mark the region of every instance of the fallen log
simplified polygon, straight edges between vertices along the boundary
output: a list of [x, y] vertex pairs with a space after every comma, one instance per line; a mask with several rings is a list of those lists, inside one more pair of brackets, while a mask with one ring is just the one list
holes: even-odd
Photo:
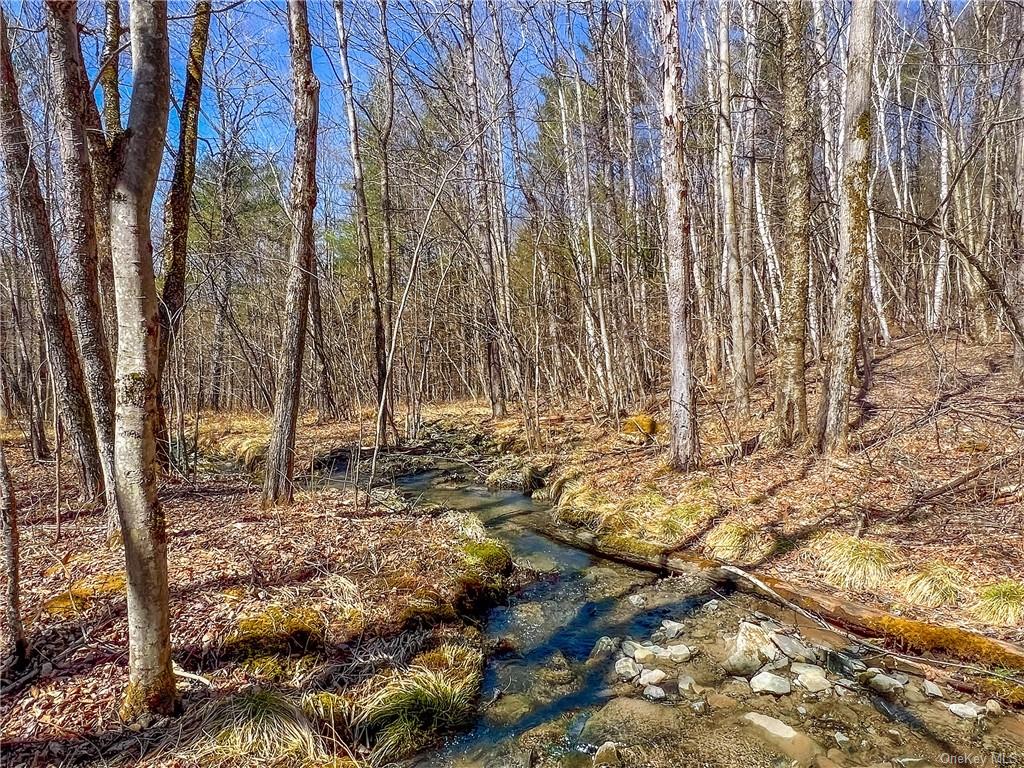
[[982, 663], [998, 669], [1024, 671], [1024, 646], [956, 627], [948, 627], [896, 616], [880, 609], [857, 603], [801, 585], [794, 585], [764, 574], [752, 573], [708, 559], [682, 553], [647, 554], [617, 550], [602, 544], [600, 538], [587, 532], [566, 532], [553, 527], [541, 526], [536, 531], [552, 539], [626, 565], [663, 574], [691, 574], [698, 572], [716, 584], [726, 585], [776, 601], [782, 601], [788, 607], [806, 615], [820, 617], [839, 627], [872, 637], [883, 638], [898, 649], [939, 655], [968, 662]]

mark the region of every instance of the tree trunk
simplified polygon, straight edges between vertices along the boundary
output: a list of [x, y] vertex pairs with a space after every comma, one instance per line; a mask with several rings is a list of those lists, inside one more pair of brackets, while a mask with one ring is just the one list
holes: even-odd
[[14, 670], [21, 670], [28, 660], [29, 650], [20, 611], [20, 556], [17, 505], [3, 441], [0, 439], [0, 523], [2, 527], [4, 558], [7, 580], [4, 611], [11, 644], [14, 654]]
[[177, 696], [171, 661], [165, 519], [158, 499], [155, 431], [159, 342], [158, 302], [153, 268], [150, 211], [163, 151], [169, 107], [169, 69], [166, 4], [159, 0], [130, 0], [130, 24], [133, 55], [132, 93], [129, 119], [115, 171], [110, 213], [112, 254], [118, 322], [118, 350], [116, 370], [116, 489], [125, 549], [128, 594], [127, 607], [129, 630], [129, 683], [119, 712], [125, 721], [144, 720], [154, 714], [171, 714], [177, 710]]
[[689, 275], [691, 270], [689, 246], [690, 224], [687, 202], [688, 187], [684, 157], [684, 141], [685, 133], [678, 24], [678, 0], [662, 0], [661, 19], [663, 107], [662, 142], [662, 158], [666, 208], [666, 257], [668, 264], [668, 303], [671, 370], [670, 403], [671, 438], [669, 449], [669, 462], [674, 468], [688, 470], [697, 460], [698, 448], [695, 390], [690, 356]]
[[50, 50], [51, 73], [55, 87], [55, 118], [59, 137], [64, 187], [64, 219], [70, 253], [67, 272], [68, 281], [73, 287], [70, 296], [88, 391], [93, 412], [96, 440], [103, 472], [107, 498], [108, 527], [115, 529], [118, 523], [114, 473], [114, 397], [111, 358], [103, 321], [98, 283], [98, 254], [95, 228], [94, 191], [85, 120], [89, 84], [80, 77], [85, 72], [78, 34], [76, 2], [51, 2], [47, 4], [47, 27]]
[[38, 294], [42, 319], [61, 417], [69, 431], [81, 472], [83, 498], [90, 500], [100, 497], [104, 492], [102, 466], [97, 445], [92, 411], [86, 394], [83, 373], [65, 303], [50, 223], [24, 123], [7, 37], [5, 17], [0, 13], [0, 145], [3, 153], [5, 176], [8, 194], [15, 200]]
[[[184, 308], [187, 251], [190, 213], [195, 167], [204, 65], [211, 13], [211, 2], [207, 0], [196, 0], [186, 68], [186, 74], [179, 121], [178, 147], [171, 186], [165, 203], [164, 216], [165, 259], [164, 264], [164, 281], [160, 304], [160, 336], [157, 380], [160, 385], [171, 346], [181, 326]], [[166, 455], [167, 434], [162, 398], [158, 396], [158, 419], [157, 428], [158, 450]]]
[[776, 418], [781, 444], [790, 445], [804, 441], [808, 434], [805, 369], [810, 252], [810, 102], [808, 97], [809, 71], [806, 53], [807, 18], [804, 0], [788, 0], [784, 9], [784, 33], [782, 67], [784, 166], [786, 189], [786, 206], [782, 304], [777, 371], [778, 389], [776, 407]]
[[871, 136], [871, 62], [874, 54], [875, 0], [853, 0], [850, 23], [842, 153], [842, 177], [839, 202], [839, 282], [830, 354], [824, 381], [825, 388], [819, 416], [816, 441], [819, 447], [832, 453], [841, 454], [848, 452], [849, 422], [849, 393], [854, 374], [861, 322], [868, 227], [867, 191]]
[[293, 498], [294, 444], [300, 399], [312, 261], [314, 256], [313, 217], [317, 196], [315, 172], [316, 165], [319, 83], [313, 71], [305, 0], [288, 0], [289, 47], [292, 63], [294, 124], [295, 128], [294, 161], [290, 186], [289, 214], [291, 221], [291, 240], [289, 248], [289, 273], [285, 301], [285, 326], [278, 367], [273, 422], [263, 493], [263, 505], [289, 504]]

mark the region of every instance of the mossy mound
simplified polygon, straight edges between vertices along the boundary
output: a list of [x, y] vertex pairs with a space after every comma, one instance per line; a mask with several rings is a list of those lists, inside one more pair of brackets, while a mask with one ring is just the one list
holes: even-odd
[[460, 590], [455, 607], [457, 611], [473, 614], [503, 599], [506, 593], [506, 580], [513, 570], [512, 556], [502, 544], [493, 539], [485, 538], [467, 541], [463, 546], [464, 558], [461, 572], [458, 579]]
[[629, 417], [624, 421], [622, 429], [622, 434], [628, 441], [638, 443], [646, 442], [653, 439], [659, 433], [661, 426], [657, 420], [651, 415], [643, 413], [637, 413]]
[[297, 652], [302, 653], [322, 647], [327, 623], [320, 614], [310, 609], [294, 606], [271, 605], [263, 611], [242, 618], [226, 639], [224, 646], [225, 656], [247, 659]]
[[55, 616], [68, 616], [80, 613], [94, 603], [97, 599], [108, 598], [124, 595], [126, 590], [126, 578], [123, 572], [93, 575], [73, 582], [70, 588], [43, 603], [42, 611]]
[[544, 474], [538, 467], [515, 460], [498, 467], [487, 476], [485, 483], [489, 491], [508, 490], [529, 494], [541, 488], [544, 483]]

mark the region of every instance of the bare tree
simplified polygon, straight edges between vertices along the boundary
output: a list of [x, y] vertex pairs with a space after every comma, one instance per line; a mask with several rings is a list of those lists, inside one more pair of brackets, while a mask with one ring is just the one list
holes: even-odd
[[7, 577], [4, 611], [14, 655], [15, 670], [23, 667], [28, 659], [29, 651], [20, 610], [20, 551], [17, 504], [3, 440], [0, 440], [0, 524], [2, 528], [4, 555], [4, 565]]
[[116, 163], [110, 207], [111, 244], [118, 323], [118, 348], [115, 385], [117, 411], [115, 445], [116, 489], [125, 549], [129, 635], [129, 681], [121, 707], [121, 716], [129, 722], [155, 714], [170, 714], [177, 709], [177, 693], [171, 665], [169, 596], [166, 551], [167, 540], [164, 514], [157, 497], [156, 425], [159, 358], [159, 313], [152, 254], [150, 210], [160, 167], [169, 109], [170, 83], [166, 4], [160, 0], [131, 0], [132, 88], [128, 122]]
[[319, 83], [313, 71], [305, 0], [288, 0], [289, 45], [292, 64], [295, 137], [289, 208], [291, 223], [291, 240], [289, 250], [289, 272], [285, 300], [285, 325], [278, 369], [273, 423], [263, 493], [263, 502], [266, 506], [291, 502], [293, 496], [294, 444], [302, 381], [302, 371], [309, 302], [311, 265], [314, 256], [313, 217], [317, 197], [316, 166]]

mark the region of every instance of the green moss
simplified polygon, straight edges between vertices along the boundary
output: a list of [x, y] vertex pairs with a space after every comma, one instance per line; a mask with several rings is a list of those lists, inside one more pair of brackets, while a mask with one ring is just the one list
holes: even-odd
[[180, 709], [174, 677], [168, 666], [166, 675], [158, 679], [145, 681], [130, 680], [124, 691], [118, 711], [119, 718], [126, 723], [142, 722], [153, 716], [166, 716], [177, 714]]
[[310, 649], [322, 646], [326, 624], [322, 616], [315, 611], [306, 608], [272, 605], [260, 613], [244, 617], [227, 637], [224, 650], [230, 657], [251, 658], [277, 654], [286, 654], [293, 651], [304, 652]]
[[92, 604], [98, 598], [106, 598], [124, 595], [126, 588], [126, 578], [123, 572], [118, 573], [98, 574], [75, 581], [69, 589], [43, 603], [42, 609], [47, 613], [57, 616], [68, 616], [82, 612]]
[[646, 440], [658, 434], [660, 430], [660, 424], [653, 416], [643, 413], [638, 413], [627, 418], [623, 424], [623, 433], [628, 436], [637, 439]]
[[490, 574], [507, 575], [512, 571], [512, 559], [507, 549], [498, 541], [490, 538], [468, 542], [463, 546], [467, 561], [473, 568], [483, 570]]
[[614, 533], [603, 536], [600, 543], [608, 549], [624, 553], [647, 557], [660, 556], [664, 549], [656, 544], [628, 534]]
[[1012, 652], [999, 643], [983, 636], [954, 627], [944, 627], [894, 616], [885, 616], [877, 619], [869, 619], [865, 621], [869, 628], [878, 631], [899, 643], [902, 647], [924, 652], [941, 652], [957, 658], [981, 662], [997, 667], [1015, 670], [1024, 669], [1024, 655]]

